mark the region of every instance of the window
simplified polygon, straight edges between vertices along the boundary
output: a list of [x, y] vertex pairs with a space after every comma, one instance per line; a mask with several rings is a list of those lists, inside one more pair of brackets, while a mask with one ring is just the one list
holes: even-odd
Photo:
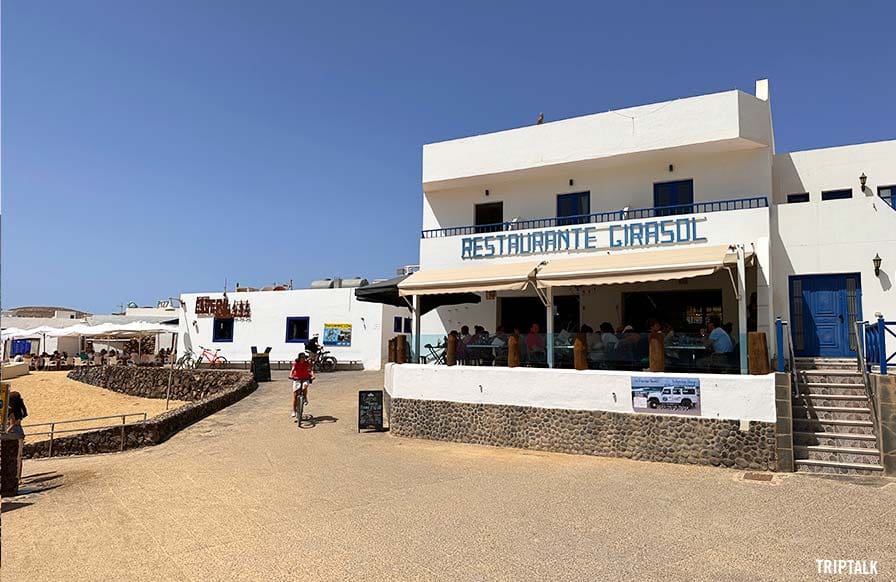
[[853, 198], [852, 189], [840, 189], [842, 190], [824, 191], [822, 193], [822, 201], [833, 200]]
[[889, 186], [883, 186], [878, 188], [878, 196], [896, 209], [896, 185]]
[[796, 203], [810, 202], [810, 197], [809, 193], [799, 193], [795, 194], [787, 194], [787, 204]]
[[692, 212], [693, 196], [693, 180], [684, 180], [671, 182], [657, 183], [654, 184], [654, 204], [656, 216], [666, 216], [680, 214], [688, 214]]
[[234, 318], [215, 318], [213, 324], [213, 329], [212, 342], [232, 342], [234, 333]]
[[405, 318], [404, 321], [404, 333], [411, 333], [412, 327], [412, 322], [410, 318]]
[[307, 342], [309, 338], [310, 318], [308, 317], [287, 317], [286, 322], [286, 343], [302, 343]]
[[474, 210], [475, 218], [475, 233], [493, 232], [503, 230], [503, 202], [493, 202], [495, 203], [476, 204]]
[[393, 332], [396, 333], [402, 333], [402, 324], [403, 318], [400, 316], [396, 316], [394, 317], [393, 326]]
[[563, 194], [557, 196], [557, 208], [558, 226], [574, 224], [581, 224], [589, 222], [590, 206], [590, 192], [578, 192], [580, 193]]

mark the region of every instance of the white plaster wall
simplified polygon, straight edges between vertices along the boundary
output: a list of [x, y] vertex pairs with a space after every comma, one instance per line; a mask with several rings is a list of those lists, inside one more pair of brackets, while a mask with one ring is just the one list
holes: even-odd
[[[877, 187], [896, 184], [896, 141], [881, 142], [778, 155], [774, 160], [775, 200], [784, 201], [789, 193], [810, 192], [810, 203], [778, 204], [772, 209], [771, 220], [772, 229], [774, 313], [789, 320], [789, 276], [796, 274], [861, 273], [863, 318], [871, 319], [878, 310], [891, 319], [896, 315], [896, 211], [877, 197]], [[849, 188], [853, 189], [853, 199], [821, 201], [821, 191]], [[876, 253], [884, 259], [880, 275], [875, 277], [872, 261]], [[866, 192], [861, 193], [858, 178], [864, 172], [867, 176]]]
[[[177, 351], [182, 354], [186, 345], [198, 354], [201, 350], [200, 346], [220, 350], [221, 355], [232, 361], [246, 361], [251, 359], [251, 346], [256, 345], [261, 352], [268, 346], [273, 347], [270, 356], [273, 361], [291, 361], [305, 346], [301, 343], [289, 343], [285, 342], [287, 317], [309, 317], [310, 334], [320, 333], [322, 341], [324, 323], [352, 323], [352, 343], [351, 347], [325, 346], [339, 361], [360, 360], [366, 370], [379, 370], [385, 358], [387, 348], [383, 339], [391, 336], [394, 313], [409, 317], [409, 310], [374, 303], [358, 302], [354, 296], [354, 289], [307, 289], [287, 291], [228, 293], [230, 301], [249, 300], [251, 307], [252, 319], [235, 321], [233, 342], [212, 342], [212, 317], [195, 315], [196, 297], [222, 298], [222, 293], [193, 293], [180, 296], [187, 309], [181, 310], [180, 325], [182, 332]], [[384, 333], [383, 326], [388, 328], [390, 335]]]
[[[741, 142], [732, 147], [768, 146], [771, 142], [769, 127], [770, 110], [767, 102], [735, 90], [646, 105], [426, 145], [423, 150], [423, 188], [428, 191], [449, 186], [455, 180], [486, 175], [504, 174], [555, 165], [717, 142]], [[741, 116], [756, 116], [757, 120], [742, 121]], [[753, 107], [744, 106], [746, 101], [755, 102]]]
[[[496, 181], [485, 178], [472, 185], [424, 193], [423, 230], [475, 224], [475, 204], [503, 202], [504, 220], [509, 221], [518, 216], [521, 220], [556, 217], [556, 195], [577, 192], [590, 191], [590, 213], [614, 211], [627, 207], [632, 209], [653, 207], [653, 183], [690, 179], [694, 180], [694, 202], [701, 202], [762, 196], [772, 198], [771, 154], [768, 148], [711, 153], [694, 153], [672, 152], [651, 157], [646, 161], [635, 157], [623, 158], [611, 165], [600, 163], [583, 164], [573, 169], [511, 181]], [[571, 178], [574, 182], [573, 186], [568, 185]], [[487, 188], [490, 196], [484, 196]], [[669, 172], [670, 163], [674, 171]]]
[[527, 368], [444, 366], [405, 364], [386, 364], [385, 389], [394, 398], [524, 406], [578, 410], [594, 410], [638, 414], [633, 411], [631, 396], [631, 376], [639, 376], [699, 378], [701, 393], [701, 417], [769, 422], [776, 421], [774, 375], [757, 376], [691, 374], [639, 373], [604, 371], [585, 371]]

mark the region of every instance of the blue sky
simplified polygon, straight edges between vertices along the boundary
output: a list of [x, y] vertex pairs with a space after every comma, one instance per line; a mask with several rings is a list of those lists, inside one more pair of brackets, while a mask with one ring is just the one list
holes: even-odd
[[421, 145], [425, 143], [530, 124], [542, 110], [550, 120], [734, 88], [752, 92], [755, 78], [770, 77], [777, 150], [786, 151], [896, 138], [896, 8], [884, 2], [745, 3], [595, 2], [325, 3], [161, 0], [47, 1], [8, 0], [2, 4], [2, 306], [52, 304], [107, 314], [129, 300], [144, 304], [183, 292], [218, 290], [224, 282], [263, 285], [293, 279], [298, 287], [325, 276], [390, 276], [398, 265], [416, 263], [421, 217]]

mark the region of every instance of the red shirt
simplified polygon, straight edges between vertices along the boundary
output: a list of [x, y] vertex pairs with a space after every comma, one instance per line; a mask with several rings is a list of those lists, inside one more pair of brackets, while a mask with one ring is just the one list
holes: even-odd
[[299, 362], [294, 362], [292, 366], [290, 378], [294, 380], [308, 380], [311, 376], [311, 363], [307, 360]]

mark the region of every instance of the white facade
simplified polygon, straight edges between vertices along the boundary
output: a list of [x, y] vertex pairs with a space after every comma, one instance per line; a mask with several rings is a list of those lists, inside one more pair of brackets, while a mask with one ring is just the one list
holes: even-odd
[[272, 361], [292, 361], [304, 348], [304, 341], [287, 341], [287, 318], [308, 318], [309, 337], [317, 333], [324, 342], [324, 328], [326, 324], [351, 325], [351, 343], [347, 346], [323, 345], [340, 362], [360, 362], [366, 370], [379, 370], [387, 356], [388, 339], [394, 336], [394, 317], [405, 318], [410, 317], [408, 309], [357, 301], [354, 295], [354, 288], [337, 288], [333, 289], [305, 289], [280, 291], [228, 292], [227, 299], [231, 302], [249, 301], [251, 317], [234, 319], [232, 341], [214, 341], [213, 334], [214, 315], [196, 315], [196, 305], [198, 297], [223, 298], [223, 292], [182, 294], [179, 324], [181, 331], [178, 347], [180, 355], [188, 348], [198, 355], [205, 348], [220, 350], [219, 354], [232, 362], [251, 360], [251, 347], [255, 345], [260, 353], [271, 346], [270, 357]]
[[[585, 253], [624, 253], [696, 245], [740, 245], [754, 253], [754, 266], [746, 268], [747, 297], [756, 292], [758, 330], [767, 332], [772, 346], [774, 317], [790, 318], [790, 279], [796, 275], [859, 274], [861, 287], [860, 318], [872, 319], [877, 311], [896, 318], [896, 209], [878, 196], [878, 188], [896, 185], [896, 140], [788, 154], [775, 154], [767, 80], [758, 82], [756, 96], [732, 91], [625, 109], [427, 145], [423, 148], [423, 234], [420, 244], [420, 270], [455, 268], [499, 262], [554, 260]], [[619, 213], [591, 221], [598, 242], [589, 249], [526, 253], [470, 253], [470, 239], [489, 235], [474, 229], [476, 204], [503, 203], [502, 232], [525, 234], [549, 230], [533, 220], [558, 218], [558, 195], [586, 192], [591, 205], [587, 213]], [[641, 222], [652, 210], [630, 216], [635, 209], [653, 209], [656, 183], [692, 180], [693, 210], [685, 215], [698, 221], [701, 238], [668, 245], [612, 246], [608, 239], [611, 230]], [[738, 299], [726, 272], [677, 282], [601, 286], [568, 290], [580, 297], [581, 321], [594, 327], [603, 320], [622, 325], [621, 298], [628, 291], [719, 289], [723, 292], [724, 319], [734, 322], [736, 336], [746, 337], [738, 318]], [[494, 330], [500, 316], [497, 299], [485, 298], [481, 303], [443, 307], [422, 317], [421, 334], [444, 335], [448, 330], [480, 324]], [[853, 198], [822, 200], [822, 192], [852, 188]], [[810, 193], [809, 203], [788, 203], [788, 194]], [[703, 203], [737, 201], [730, 211]], [[872, 260], [878, 254], [884, 261], [879, 275], [875, 275]], [[527, 292], [499, 292], [498, 298], [523, 295]], [[868, 176], [864, 191], [858, 186], [861, 174]], [[744, 199], [761, 199], [756, 208]]]

